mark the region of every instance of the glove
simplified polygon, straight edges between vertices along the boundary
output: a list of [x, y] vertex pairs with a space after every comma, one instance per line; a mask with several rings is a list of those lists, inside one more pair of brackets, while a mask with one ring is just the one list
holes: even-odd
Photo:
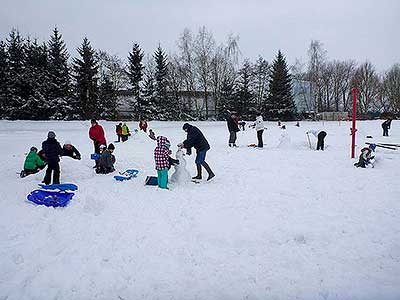
[[190, 147], [189, 150], [188, 148], [186, 154], [190, 156], [192, 152], [191, 149]]

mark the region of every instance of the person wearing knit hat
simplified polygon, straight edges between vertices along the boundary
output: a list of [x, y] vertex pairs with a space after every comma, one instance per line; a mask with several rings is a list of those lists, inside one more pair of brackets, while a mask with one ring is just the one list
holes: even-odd
[[115, 147], [112, 143], [110, 143], [107, 148], [107, 149], [103, 151], [99, 159], [98, 160], [98, 165], [96, 168], [96, 173], [103, 174], [111, 173], [111, 172], [115, 171], [114, 165], [116, 160], [114, 155], [113, 154]]
[[47, 136], [48, 136], [47, 140], [42, 143], [42, 149], [48, 166], [46, 172], [45, 176], [42, 182], [46, 184], [51, 184], [51, 176], [53, 172], [53, 184], [60, 184], [60, 168], [59, 164], [60, 158], [59, 158], [62, 153], [62, 149], [60, 143], [55, 139], [56, 135], [53, 131], [49, 131]]

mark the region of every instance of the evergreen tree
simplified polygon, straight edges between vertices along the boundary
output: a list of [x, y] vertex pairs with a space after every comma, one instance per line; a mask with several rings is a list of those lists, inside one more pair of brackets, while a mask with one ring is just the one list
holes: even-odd
[[168, 86], [167, 75], [168, 61], [167, 56], [162, 49], [160, 45], [154, 53], [155, 65], [155, 76], [154, 74], [155, 82], [155, 92], [154, 96], [155, 106], [156, 111], [158, 112], [157, 117], [160, 120], [166, 120], [170, 118], [169, 96], [167, 88]]
[[157, 111], [156, 112], [155, 101], [155, 86], [154, 81], [155, 81], [153, 76], [150, 72], [145, 74], [143, 86], [143, 95], [142, 99], [143, 103], [142, 117], [146, 118], [147, 119], [156, 119]]
[[9, 79], [8, 72], [9, 74], [8, 61], [6, 47], [5, 43], [2, 41], [0, 41], [0, 118], [2, 118], [6, 117], [6, 102], [9, 94], [8, 89], [9, 82], [8, 79]]
[[27, 88], [25, 82], [24, 66], [25, 62], [25, 46], [23, 40], [18, 31], [12, 30], [7, 40], [8, 60], [8, 84], [9, 92], [7, 101], [5, 107], [5, 112], [8, 118], [13, 119], [19, 119], [24, 112], [20, 109], [24, 104], [27, 94]]
[[73, 64], [74, 76], [76, 81], [75, 86], [77, 99], [79, 104], [77, 108], [79, 108], [81, 112], [80, 116], [84, 119], [90, 119], [96, 117], [96, 111], [98, 95], [97, 79], [98, 65], [94, 50], [90, 44], [89, 40], [85, 37], [81, 46], [77, 50], [81, 58], [74, 58]]
[[132, 50], [129, 54], [128, 59], [129, 63], [128, 64], [128, 69], [127, 73], [129, 78], [130, 83], [132, 87], [132, 91], [134, 98], [134, 103], [132, 103], [133, 109], [136, 115], [141, 116], [146, 109], [144, 106], [146, 104], [143, 100], [141, 96], [141, 86], [140, 84], [143, 78], [143, 71], [144, 67], [142, 63], [143, 55], [142, 51], [137, 43], [134, 43]]
[[97, 107], [97, 111], [96, 115], [103, 119], [111, 120], [115, 120], [117, 117], [117, 98], [116, 91], [114, 87], [114, 84], [109, 75], [105, 73], [101, 77], [99, 91], [99, 98]]
[[222, 82], [221, 86], [220, 99], [220, 106], [221, 108], [222, 106], [221, 115], [217, 117], [224, 120], [225, 118], [225, 113], [228, 109], [230, 111], [234, 111], [236, 110], [235, 105], [236, 98], [235, 97], [235, 85], [236, 83], [234, 78], [225, 78]]
[[251, 90], [252, 72], [251, 66], [248, 60], [245, 60], [243, 66], [239, 71], [239, 77], [237, 83], [235, 97], [236, 100], [234, 104], [234, 109], [241, 118], [246, 119], [253, 119], [255, 116], [255, 105], [254, 96]]
[[54, 28], [53, 33], [48, 43], [48, 54], [49, 86], [48, 96], [49, 100], [49, 106], [52, 108], [48, 115], [53, 119], [64, 119], [71, 116], [73, 109], [71, 86], [71, 76], [68, 64], [69, 55], [67, 51], [65, 43], [62, 38], [62, 37], [57, 28]]
[[271, 76], [269, 84], [269, 93], [268, 98], [265, 103], [264, 112], [268, 117], [273, 118], [277, 118], [283, 120], [293, 120], [295, 116], [295, 107], [293, 99], [292, 91], [292, 87], [291, 76], [288, 71], [287, 65], [285, 59], [280, 50], [279, 50], [276, 58], [273, 63]]
[[45, 44], [39, 46], [36, 39], [33, 43], [28, 39], [25, 46], [25, 52], [24, 79], [26, 90], [24, 97], [24, 103], [20, 110], [20, 118], [25, 119], [39, 120], [48, 119], [50, 106], [47, 100], [49, 76], [48, 73], [48, 63], [47, 48]]

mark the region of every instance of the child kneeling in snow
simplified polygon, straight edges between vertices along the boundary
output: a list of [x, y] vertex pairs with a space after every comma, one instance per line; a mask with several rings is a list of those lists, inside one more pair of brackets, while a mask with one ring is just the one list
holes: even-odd
[[115, 171], [114, 166], [114, 164], [116, 160], [114, 155], [112, 154], [115, 148], [115, 146], [111, 143], [110, 143], [107, 149], [103, 151], [98, 161], [96, 169], [96, 173], [105, 174]]
[[24, 165], [24, 170], [20, 172], [20, 177], [24, 177], [28, 175], [37, 173], [41, 170], [46, 166], [46, 162], [41, 159], [37, 152], [37, 148], [35, 147], [31, 147], [30, 151], [25, 160]]
[[359, 161], [354, 164], [354, 166], [358, 167], [365, 168], [369, 165], [371, 165], [373, 168], [373, 162], [374, 156], [372, 156], [372, 151], [373, 153], [374, 148], [368, 147], [364, 147], [366, 148], [361, 149], [361, 153], [359, 157]]
[[169, 149], [170, 143], [166, 137], [162, 136], [157, 136], [157, 145], [154, 151], [155, 167], [157, 171], [157, 175], [158, 187], [164, 189], [168, 189], [168, 170], [172, 164], [179, 163], [170, 157], [171, 152]]

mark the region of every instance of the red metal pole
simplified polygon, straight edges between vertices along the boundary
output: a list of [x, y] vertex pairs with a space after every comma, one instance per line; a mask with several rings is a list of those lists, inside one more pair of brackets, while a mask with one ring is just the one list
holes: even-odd
[[352, 119], [352, 139], [351, 154], [351, 158], [354, 158], [355, 156], [355, 147], [356, 129], [356, 104], [357, 90], [355, 86], [353, 89], [353, 100]]

